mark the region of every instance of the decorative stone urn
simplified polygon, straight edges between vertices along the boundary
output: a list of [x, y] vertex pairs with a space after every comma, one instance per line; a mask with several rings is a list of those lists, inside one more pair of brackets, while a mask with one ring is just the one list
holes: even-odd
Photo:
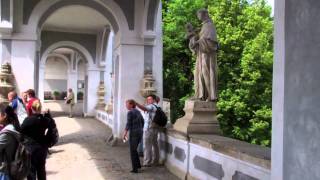
[[114, 73], [110, 73], [111, 83], [111, 89], [110, 91], [111, 95], [110, 100], [105, 107], [105, 111], [109, 114], [113, 114], [113, 101], [114, 93], [113, 95], [115, 82], [115, 77]]
[[96, 107], [96, 109], [104, 109], [105, 105], [105, 86], [103, 81], [101, 81], [99, 85], [97, 94], [98, 96], [98, 101]]
[[113, 112], [113, 97], [111, 97], [111, 99], [109, 103], [105, 106], [105, 110], [108, 114], [112, 114]]
[[6, 63], [2, 65], [0, 71], [0, 103], [10, 104], [7, 98], [7, 96], [9, 92], [14, 90], [15, 89], [13, 83], [12, 84], [13, 76], [11, 69], [11, 65], [8, 63]]
[[156, 94], [157, 91], [155, 87], [155, 81], [151, 72], [146, 72], [143, 79], [142, 78], [141, 87], [140, 94], [145, 98], [150, 95], [152, 94]]

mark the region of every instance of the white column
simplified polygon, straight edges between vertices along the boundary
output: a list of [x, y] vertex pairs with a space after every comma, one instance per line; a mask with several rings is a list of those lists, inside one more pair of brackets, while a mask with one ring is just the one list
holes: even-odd
[[39, 69], [35, 69], [36, 49], [37, 46], [36, 41], [20, 41], [14, 40], [13, 39], [12, 44], [11, 63], [13, 72], [15, 76], [15, 79], [17, 83], [17, 88], [18, 92], [24, 91], [28, 89], [33, 89], [35, 88], [35, 84], [36, 78], [35, 80], [36, 71]]
[[114, 136], [121, 137], [126, 123], [126, 116], [127, 112], [125, 102], [128, 99], [134, 99], [143, 104], [143, 99], [139, 92], [140, 90], [140, 82], [143, 77], [144, 67], [143, 58], [144, 60], [144, 46], [140, 45], [120, 45], [119, 50], [119, 63], [118, 70], [116, 76], [116, 80], [118, 85], [115, 89], [115, 94], [116, 96], [114, 100], [116, 105], [114, 109], [115, 117], [114, 121], [115, 121], [116, 126], [113, 130]]
[[[3, 43], [2, 45], [2, 40], [0, 38], [0, 56], [1, 58], [2, 56], [2, 49]], [[3, 60], [2, 59], [2, 58], [0, 60], [0, 65], [1, 65]], [[0, 7], [1, 9], [1, 5]]]
[[161, 103], [163, 99], [163, 48], [162, 29], [162, 13], [161, 8], [162, 10], [161, 3], [160, 3], [158, 12], [157, 17], [156, 26], [155, 30], [156, 34], [155, 46], [153, 48], [153, 65], [152, 69], [153, 73], [153, 76], [156, 81], [155, 82], [155, 86], [157, 90], [157, 95], [160, 97]]
[[105, 75], [104, 80], [106, 92], [105, 99], [107, 103], [110, 102], [111, 96], [112, 83], [111, 76], [110, 77], [112, 70], [113, 66], [112, 62], [113, 54], [113, 36], [114, 38], [113, 32], [110, 32], [108, 40], [107, 51], [105, 63]]
[[86, 112], [88, 116], [94, 116], [95, 114], [95, 107], [97, 103], [98, 97], [97, 93], [100, 80], [100, 70], [98, 69], [88, 69], [87, 73], [88, 75], [88, 82], [87, 86], [88, 90], [86, 95], [87, 97], [87, 112]]
[[77, 81], [78, 77], [76, 76], [78, 76], [76, 71], [74, 71], [71, 69], [73, 68], [69, 69], [68, 74], [68, 90], [70, 87], [73, 91], [75, 96], [75, 102], [77, 102]]
[[44, 102], [44, 90], [45, 74], [45, 64], [43, 65], [40, 64], [39, 69], [39, 87], [38, 92], [39, 90], [39, 95], [38, 99], [39, 98], [41, 102]]
[[272, 144], [271, 179], [278, 180], [313, 180], [320, 179], [320, 155], [319, 141], [320, 137], [320, 123], [319, 119], [320, 115], [320, 75], [319, 71], [320, 67], [320, 38], [319, 34], [320, 30], [320, 15], [319, 11], [320, 5], [320, 1], [314, 0], [275, 0], [275, 47], [273, 75], [272, 130]]

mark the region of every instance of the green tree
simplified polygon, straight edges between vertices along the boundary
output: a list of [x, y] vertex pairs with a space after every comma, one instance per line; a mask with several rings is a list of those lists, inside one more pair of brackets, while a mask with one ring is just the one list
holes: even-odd
[[218, 103], [219, 113], [218, 118], [222, 129], [225, 135], [242, 140], [261, 145], [269, 146], [271, 137], [271, 97], [273, 45], [271, 8], [267, 6], [264, 0], [217, 0], [213, 1], [195, 0], [172, 0], [170, 1], [164, 1], [163, 15], [164, 25], [164, 96], [172, 98], [173, 112], [173, 120], [183, 115], [182, 110], [186, 97], [190, 96], [192, 92], [192, 88], [194, 60], [187, 46], [187, 41], [184, 37], [185, 33], [184, 25], [189, 22], [199, 27], [200, 23], [196, 18], [196, 11], [204, 6], [208, 7], [211, 16], [216, 25], [220, 49], [218, 53], [219, 77], [219, 99]]

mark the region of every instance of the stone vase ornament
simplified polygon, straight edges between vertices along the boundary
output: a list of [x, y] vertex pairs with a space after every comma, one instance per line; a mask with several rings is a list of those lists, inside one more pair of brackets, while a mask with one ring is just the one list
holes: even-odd
[[202, 9], [197, 12], [197, 17], [202, 23], [201, 30], [198, 35], [190, 23], [186, 25], [187, 35], [186, 37], [189, 39], [189, 47], [196, 59], [196, 63], [194, 77], [195, 96], [185, 102], [185, 116], [177, 120], [174, 126], [176, 130], [186, 134], [222, 134], [217, 119], [217, 109], [216, 107], [218, 82], [217, 71], [217, 56], [218, 44], [215, 25], [209, 16], [207, 9]]
[[142, 78], [141, 87], [140, 94], [145, 98], [149, 96], [149, 95], [156, 94], [157, 91], [155, 87], [155, 81], [153, 77], [152, 73], [148, 72], [146, 72], [143, 79]]
[[7, 96], [9, 92], [14, 90], [15, 89], [12, 80], [13, 82], [13, 76], [11, 68], [11, 65], [8, 63], [6, 63], [2, 65], [0, 71], [0, 103], [10, 104], [7, 98]]
[[113, 114], [113, 102], [114, 92], [114, 88], [115, 78], [114, 73], [110, 73], [111, 81], [111, 93], [110, 91], [111, 95], [110, 100], [106, 105], [104, 110], [109, 114]]
[[96, 109], [102, 109], [102, 111], [105, 107], [105, 86], [103, 81], [101, 81], [99, 85], [97, 94], [98, 96], [98, 102], [96, 106]]
[[105, 106], [105, 111], [109, 114], [113, 114], [113, 97], [111, 97], [111, 99], [109, 103]]

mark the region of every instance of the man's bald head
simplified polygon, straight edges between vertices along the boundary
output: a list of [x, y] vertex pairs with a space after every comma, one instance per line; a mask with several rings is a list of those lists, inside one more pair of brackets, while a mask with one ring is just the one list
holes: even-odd
[[14, 91], [12, 91], [8, 93], [8, 99], [10, 102], [17, 97], [17, 93]]

